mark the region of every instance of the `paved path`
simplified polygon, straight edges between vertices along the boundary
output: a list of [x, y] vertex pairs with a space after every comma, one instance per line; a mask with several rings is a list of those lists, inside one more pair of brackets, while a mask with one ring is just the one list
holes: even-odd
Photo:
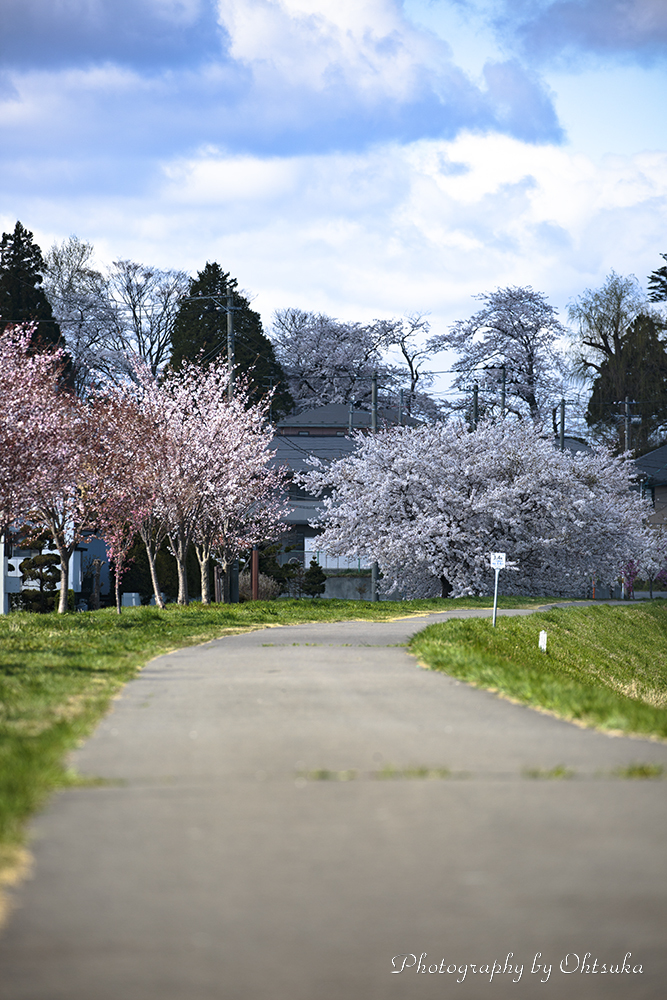
[[[629, 761], [667, 761], [667, 745], [607, 736], [583, 730], [422, 669], [399, 645], [426, 623], [447, 615], [383, 623], [346, 623], [265, 629], [157, 658], [132, 682], [75, 760], [80, 771], [124, 783], [60, 793], [34, 824], [35, 877], [20, 889], [17, 907], [0, 942], [1, 1000], [396, 1000], [442, 998], [658, 999], [665, 996], [667, 781], [623, 781], [603, 776]], [[452, 778], [378, 780], [369, 775], [385, 766], [447, 768], [460, 775]], [[571, 781], [528, 780], [521, 771], [562, 764], [577, 769]], [[630, 951], [629, 967], [642, 963], [643, 973], [602, 973], [602, 963], [616, 967]], [[314, 780], [319, 769], [359, 772], [356, 780]], [[561, 972], [562, 960], [570, 971], [585, 957], [591, 972]], [[392, 973], [392, 957], [406, 955], [404, 972]], [[416, 972], [423, 952], [427, 968], [441, 971]]]

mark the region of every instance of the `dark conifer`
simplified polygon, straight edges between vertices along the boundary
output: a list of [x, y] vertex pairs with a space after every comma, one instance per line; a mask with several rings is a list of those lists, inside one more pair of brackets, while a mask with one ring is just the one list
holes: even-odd
[[[648, 278], [649, 300], [654, 302], [667, 301], [667, 266], [663, 266], [653, 271]], [[667, 254], [659, 255], [667, 262]]]
[[190, 281], [189, 298], [201, 296], [202, 302], [185, 301], [181, 304], [172, 333], [172, 365], [178, 369], [185, 359], [205, 364], [218, 357], [227, 355], [227, 304], [228, 288], [232, 291], [234, 308], [235, 366], [238, 373], [247, 375], [251, 384], [253, 399], [260, 399], [271, 388], [275, 389], [271, 414], [276, 420], [291, 411], [293, 402], [287, 388], [282, 370], [275, 357], [273, 346], [264, 334], [259, 314], [250, 308], [249, 302], [237, 289], [237, 282], [216, 263], [209, 263]]
[[36, 351], [62, 345], [60, 328], [54, 319], [51, 306], [42, 288], [44, 262], [40, 248], [33, 240], [33, 235], [18, 220], [13, 233], [3, 233], [0, 245], [0, 330], [4, 330], [8, 325], [29, 321], [37, 322], [37, 329], [32, 342]]

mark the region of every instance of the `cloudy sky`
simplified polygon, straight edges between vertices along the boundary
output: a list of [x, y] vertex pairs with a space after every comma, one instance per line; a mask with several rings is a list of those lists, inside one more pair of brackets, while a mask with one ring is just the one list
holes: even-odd
[[7, 231], [19, 217], [45, 249], [73, 233], [95, 244], [100, 264], [120, 257], [194, 272], [213, 259], [236, 276], [268, 324], [275, 308], [291, 305], [360, 320], [419, 312], [429, 313], [434, 333], [475, 310], [474, 293], [512, 284], [534, 286], [561, 309], [584, 288], [599, 285], [610, 269], [645, 280], [667, 250], [667, 0], [3, 0], [0, 9], [0, 226]]

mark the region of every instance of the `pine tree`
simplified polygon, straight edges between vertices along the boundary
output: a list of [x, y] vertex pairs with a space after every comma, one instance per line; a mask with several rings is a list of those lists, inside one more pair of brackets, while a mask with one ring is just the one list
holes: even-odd
[[314, 557], [312, 558], [308, 570], [304, 573], [303, 589], [304, 593], [313, 597], [320, 596], [325, 592], [326, 579], [326, 575]]
[[185, 359], [205, 364], [216, 358], [225, 357], [227, 352], [227, 303], [228, 289], [232, 290], [234, 311], [233, 315], [236, 371], [241, 374], [246, 373], [249, 379], [252, 401], [258, 401], [271, 387], [275, 390], [272, 406], [272, 418], [277, 419], [293, 410], [293, 402], [286, 385], [283, 372], [275, 357], [273, 346], [263, 333], [261, 319], [258, 313], [251, 309], [248, 300], [237, 290], [237, 281], [221, 268], [219, 264], [207, 262], [206, 266], [190, 282], [189, 297], [202, 296], [202, 302], [182, 302], [173, 327], [171, 364], [178, 370]]
[[60, 329], [53, 317], [51, 306], [41, 286], [45, 265], [41, 250], [33, 239], [33, 235], [18, 220], [13, 233], [3, 233], [0, 245], [0, 331], [13, 324], [29, 321], [37, 322], [36, 332], [33, 338], [33, 349], [42, 350], [63, 344]]
[[[667, 266], [663, 266], [650, 273], [648, 280], [649, 296], [649, 300], [655, 302], [667, 301]], [[667, 254], [659, 254], [666, 262], [667, 260]]]

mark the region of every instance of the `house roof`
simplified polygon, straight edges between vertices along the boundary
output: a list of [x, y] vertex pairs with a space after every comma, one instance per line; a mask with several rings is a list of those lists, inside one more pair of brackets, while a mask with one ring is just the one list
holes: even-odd
[[322, 461], [329, 462], [348, 456], [353, 452], [356, 446], [354, 439], [348, 437], [326, 436], [315, 436], [304, 441], [291, 436], [275, 435], [270, 446], [277, 452], [273, 462], [279, 465], [288, 465], [290, 469], [299, 472], [307, 472], [313, 468], [308, 461], [309, 456], [314, 456]]
[[[348, 431], [350, 418], [350, 404], [344, 404], [331, 404], [306, 410], [300, 413], [288, 416], [279, 421], [277, 425], [278, 433], [283, 434], [289, 429], [328, 428]], [[371, 428], [371, 410], [353, 407], [352, 412], [352, 428]], [[394, 407], [378, 407], [378, 422], [380, 426], [384, 424], [396, 425], [398, 421], [398, 410]], [[404, 413], [402, 420], [403, 424], [409, 426], [417, 426], [419, 422], [413, 418]]]
[[667, 484], [667, 445], [665, 445], [648, 453], [635, 460], [634, 463], [640, 475], [646, 479], [652, 485]]
[[[564, 448], [574, 454], [582, 452], [586, 452], [590, 453], [592, 450], [590, 446], [585, 442], [578, 438], [565, 435], [564, 438]], [[560, 438], [557, 434], [554, 438], [554, 446], [558, 451], [560, 448]]]

